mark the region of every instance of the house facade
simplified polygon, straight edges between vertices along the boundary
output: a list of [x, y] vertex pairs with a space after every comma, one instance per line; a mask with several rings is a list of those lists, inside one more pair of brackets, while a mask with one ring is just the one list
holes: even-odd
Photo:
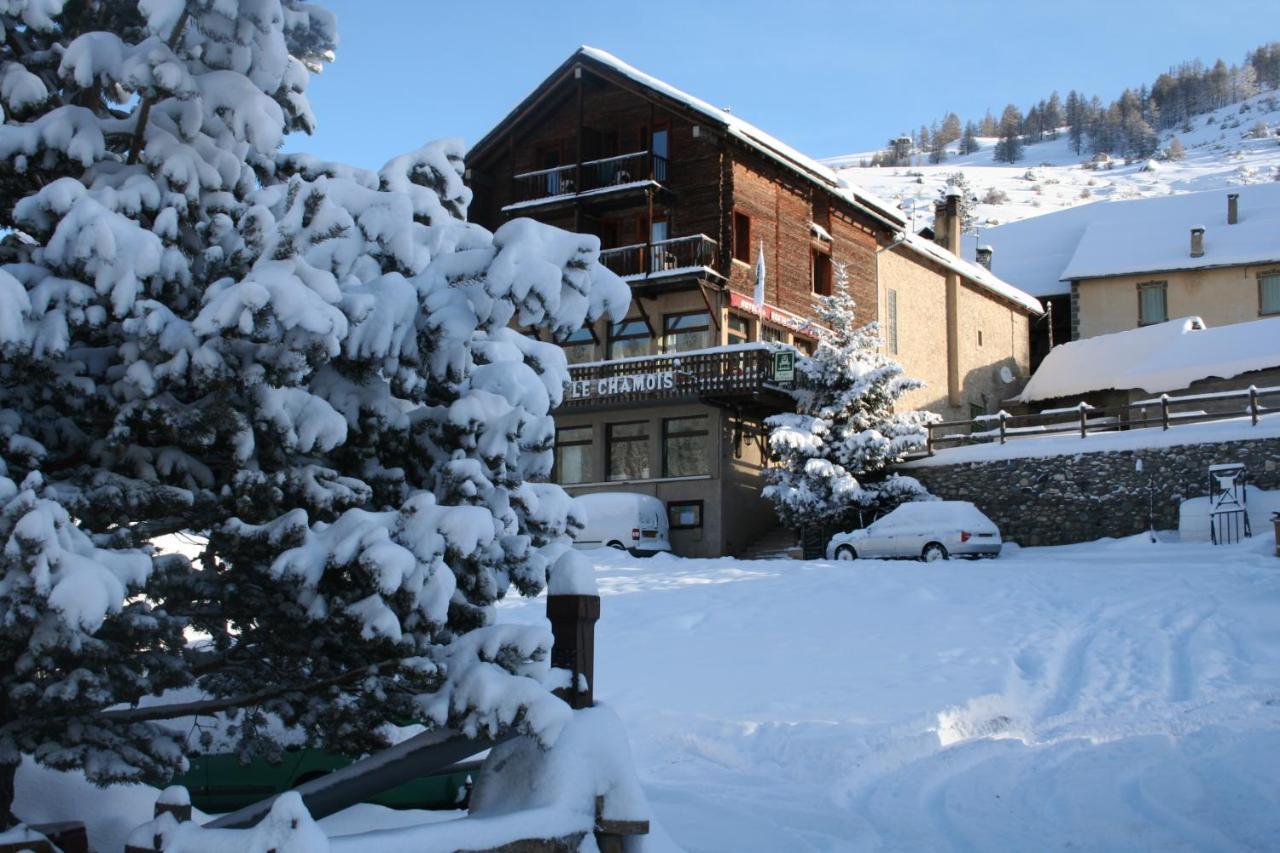
[[764, 418], [793, 407], [788, 367], [795, 353], [812, 352], [823, 332], [814, 309], [842, 277], [859, 305], [861, 321], [881, 320], [887, 348], [913, 373], [942, 384], [909, 403], [952, 415], [1018, 392], [1028, 373], [1027, 356], [1014, 342], [1039, 303], [940, 246], [909, 234], [901, 217], [877, 199], [839, 181], [833, 172], [751, 125], [591, 47], [575, 52], [473, 148], [466, 156], [472, 219], [491, 229], [521, 215], [600, 238], [602, 262], [627, 280], [634, 294], [629, 315], [620, 322], [601, 321], [560, 340], [570, 364], [571, 383], [557, 419], [556, 479], [572, 493], [621, 490], [653, 494], [667, 503], [676, 553], [702, 556], [739, 553], [777, 524], [760, 492], [766, 473]]

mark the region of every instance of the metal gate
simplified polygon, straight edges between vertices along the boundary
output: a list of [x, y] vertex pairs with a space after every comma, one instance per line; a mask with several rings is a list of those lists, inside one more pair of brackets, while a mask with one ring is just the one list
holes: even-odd
[[1212, 542], [1216, 545], [1235, 543], [1246, 537], [1252, 537], [1247, 509], [1247, 470], [1241, 462], [1209, 465], [1210, 529]]

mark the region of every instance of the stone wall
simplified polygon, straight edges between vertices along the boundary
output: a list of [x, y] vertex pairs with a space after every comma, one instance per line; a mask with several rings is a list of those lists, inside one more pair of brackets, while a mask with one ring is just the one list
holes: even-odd
[[996, 522], [1006, 540], [1025, 545], [1051, 545], [1130, 535], [1147, 530], [1153, 510], [1156, 529], [1177, 529], [1180, 501], [1208, 494], [1208, 465], [1240, 461], [1247, 466], [1250, 484], [1265, 490], [1280, 490], [1280, 437], [1215, 443], [1191, 444], [1170, 447], [1011, 459], [911, 468], [904, 472], [919, 479], [934, 494], [944, 499], [971, 501]]

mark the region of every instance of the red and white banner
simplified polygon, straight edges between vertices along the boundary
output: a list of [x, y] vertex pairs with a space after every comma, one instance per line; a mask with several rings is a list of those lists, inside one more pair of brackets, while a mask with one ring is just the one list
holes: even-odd
[[730, 292], [730, 308], [761, 318], [768, 322], [785, 327], [797, 333], [815, 338], [824, 337], [830, 331], [814, 321], [765, 303], [759, 305], [751, 298], [737, 292]]

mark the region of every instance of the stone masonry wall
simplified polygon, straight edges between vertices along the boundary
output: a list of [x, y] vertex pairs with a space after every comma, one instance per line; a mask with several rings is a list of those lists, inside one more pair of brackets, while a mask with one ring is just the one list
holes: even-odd
[[[944, 499], [972, 501], [1000, 527], [1004, 539], [1028, 546], [1062, 544], [1135, 534], [1147, 530], [1153, 509], [1156, 529], [1177, 529], [1180, 501], [1208, 494], [1208, 465], [1242, 461], [1247, 467], [1250, 484], [1265, 490], [1280, 490], [1280, 437], [1254, 440], [1182, 445], [1162, 448], [976, 462], [942, 466], [912, 467], [902, 472], [918, 478], [934, 494]], [[1143, 470], [1136, 470], [1140, 458]]]

